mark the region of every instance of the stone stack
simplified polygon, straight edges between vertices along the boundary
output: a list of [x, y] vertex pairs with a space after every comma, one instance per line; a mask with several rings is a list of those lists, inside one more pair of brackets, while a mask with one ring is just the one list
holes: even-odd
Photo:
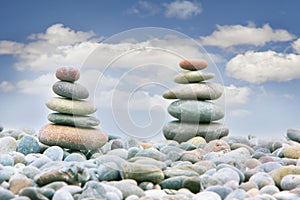
[[222, 110], [211, 101], [220, 98], [223, 92], [223, 87], [219, 84], [206, 81], [215, 77], [214, 73], [205, 73], [201, 71], [207, 67], [207, 62], [203, 60], [184, 60], [179, 63], [181, 68], [189, 71], [178, 74], [173, 80], [181, 85], [176, 89], [164, 92], [163, 97], [167, 99], [179, 99], [169, 105], [168, 110], [169, 114], [176, 118], [178, 120], [167, 123], [163, 129], [164, 136], [168, 139], [177, 141], [178, 142], [184, 142], [199, 135], [209, 141], [223, 137], [228, 135], [229, 131], [222, 123], [213, 122], [223, 118], [224, 114]]
[[87, 116], [96, 112], [96, 107], [90, 102], [83, 100], [88, 98], [89, 94], [88, 90], [83, 86], [77, 82], [80, 76], [80, 73], [77, 69], [69, 67], [63, 67], [56, 70], [56, 77], [60, 80], [53, 85], [52, 89], [54, 93], [61, 97], [53, 97], [46, 102], [46, 106], [51, 110], [57, 112], [49, 114], [48, 120], [54, 124], [49, 124], [42, 127], [38, 135], [40, 142], [50, 146], [55, 145], [70, 149], [89, 150], [100, 148], [107, 142], [108, 138], [106, 134], [100, 130], [92, 127], [99, 125], [99, 120], [94, 117]]

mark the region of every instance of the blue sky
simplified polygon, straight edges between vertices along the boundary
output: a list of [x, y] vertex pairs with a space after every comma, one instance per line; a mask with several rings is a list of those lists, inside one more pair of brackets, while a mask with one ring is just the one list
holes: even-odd
[[[98, 108], [96, 115], [101, 121], [100, 128], [111, 134], [152, 134], [159, 132], [164, 123], [172, 119], [166, 112], [166, 107], [171, 101], [164, 101], [160, 95], [166, 88], [176, 86], [171, 82], [174, 74], [180, 72], [178, 65], [179, 57], [200, 57], [207, 58], [210, 64], [207, 71], [219, 73], [214, 81], [224, 83], [226, 94], [225, 102], [226, 116], [223, 122], [227, 124], [232, 135], [246, 135], [250, 134], [266, 137], [284, 136], [287, 129], [298, 126], [300, 122], [300, 47], [299, 2], [295, 0], [286, 2], [280, 1], [218, 1], [208, 0], [182, 1], [87, 1], [30, 1], [0, 1], [0, 70], [0, 108], [1, 112], [0, 123], [6, 128], [34, 127], [37, 131], [47, 120], [48, 111], [43, 103], [50, 97], [55, 95], [51, 92], [51, 85], [56, 81], [54, 75], [56, 68], [66, 65], [78, 67], [82, 73], [81, 82], [90, 89], [91, 96], [89, 100], [94, 102]], [[119, 55], [123, 55], [110, 65], [107, 64]], [[126, 51], [136, 48], [140, 49], [130, 53]], [[129, 108], [131, 115], [127, 115]]]

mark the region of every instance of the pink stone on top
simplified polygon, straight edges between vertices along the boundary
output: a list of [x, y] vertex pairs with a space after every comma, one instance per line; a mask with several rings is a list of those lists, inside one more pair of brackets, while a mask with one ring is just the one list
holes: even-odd
[[56, 76], [59, 80], [64, 81], [66, 81], [73, 82], [78, 80], [80, 76], [80, 73], [78, 69], [71, 67], [60, 67], [62, 68], [58, 68], [56, 72]]
[[181, 68], [188, 70], [194, 71], [195, 70], [201, 70], [207, 67], [208, 65], [208, 64], [205, 60], [195, 59], [185, 59], [187, 60], [182, 60], [179, 64]]

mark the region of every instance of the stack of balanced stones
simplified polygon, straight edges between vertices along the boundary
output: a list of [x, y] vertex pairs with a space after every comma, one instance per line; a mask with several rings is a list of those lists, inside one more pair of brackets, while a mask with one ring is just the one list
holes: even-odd
[[179, 65], [181, 68], [188, 71], [179, 74], [175, 76], [174, 81], [180, 84], [178, 88], [167, 91], [163, 93], [163, 97], [167, 99], [179, 99], [169, 105], [168, 110], [169, 114], [176, 118], [176, 121], [169, 122], [163, 129], [164, 136], [168, 139], [177, 141], [178, 142], [184, 142], [199, 135], [209, 141], [223, 137], [228, 135], [229, 131], [222, 123], [213, 122], [223, 118], [224, 114], [222, 110], [211, 101], [220, 98], [223, 92], [223, 87], [219, 84], [205, 81], [214, 78], [215, 74], [211, 73], [206, 73], [200, 70], [205, 69], [208, 65], [206, 61], [194, 59], [180, 61]]
[[96, 112], [96, 107], [90, 102], [86, 100], [89, 96], [89, 92], [85, 87], [78, 83], [75, 82], [80, 78], [80, 73], [76, 68], [68, 67], [62, 67], [56, 70], [56, 77], [60, 80], [53, 85], [52, 89], [54, 93], [60, 96], [51, 98], [46, 102], [46, 106], [51, 110], [57, 112], [49, 114], [48, 120], [54, 124], [48, 124], [41, 128], [38, 137], [41, 142], [47, 145], [56, 145], [65, 148], [83, 150], [93, 150], [102, 147], [107, 142], [108, 138], [106, 134], [100, 130], [92, 127], [99, 125], [99, 120], [94, 117], [87, 116]]

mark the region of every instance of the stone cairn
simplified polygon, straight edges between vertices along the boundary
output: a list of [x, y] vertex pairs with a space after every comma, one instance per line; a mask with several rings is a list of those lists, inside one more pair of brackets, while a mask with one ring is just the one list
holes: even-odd
[[182, 60], [179, 64], [182, 69], [189, 70], [175, 76], [174, 81], [181, 85], [176, 89], [167, 91], [163, 93], [163, 97], [167, 99], [179, 99], [169, 105], [168, 110], [169, 114], [178, 119], [178, 120], [170, 122], [163, 127], [163, 131], [165, 138], [179, 142], [179, 143], [187, 141], [192, 138], [199, 136], [203, 137], [207, 141], [209, 141], [223, 137], [228, 135], [229, 131], [222, 123], [213, 122], [223, 118], [224, 114], [222, 110], [212, 102], [209, 100], [215, 100], [222, 96], [223, 88], [220, 84], [204, 81], [214, 78], [216, 74], [210, 73], [204, 73], [201, 71], [207, 67], [207, 62], [203, 60]]
[[58, 113], [49, 113], [48, 120], [54, 124], [48, 124], [41, 128], [38, 137], [41, 142], [49, 146], [56, 145], [64, 148], [82, 150], [93, 150], [101, 147], [109, 140], [106, 134], [100, 130], [92, 127], [99, 125], [100, 121], [94, 117], [87, 116], [96, 112], [96, 107], [90, 102], [83, 100], [88, 98], [89, 94], [88, 90], [83, 86], [77, 82], [80, 76], [80, 72], [76, 69], [71, 67], [62, 67], [56, 70], [56, 77], [60, 80], [53, 85], [52, 89], [54, 93], [60, 96], [51, 98], [46, 102], [46, 106], [51, 110]]

